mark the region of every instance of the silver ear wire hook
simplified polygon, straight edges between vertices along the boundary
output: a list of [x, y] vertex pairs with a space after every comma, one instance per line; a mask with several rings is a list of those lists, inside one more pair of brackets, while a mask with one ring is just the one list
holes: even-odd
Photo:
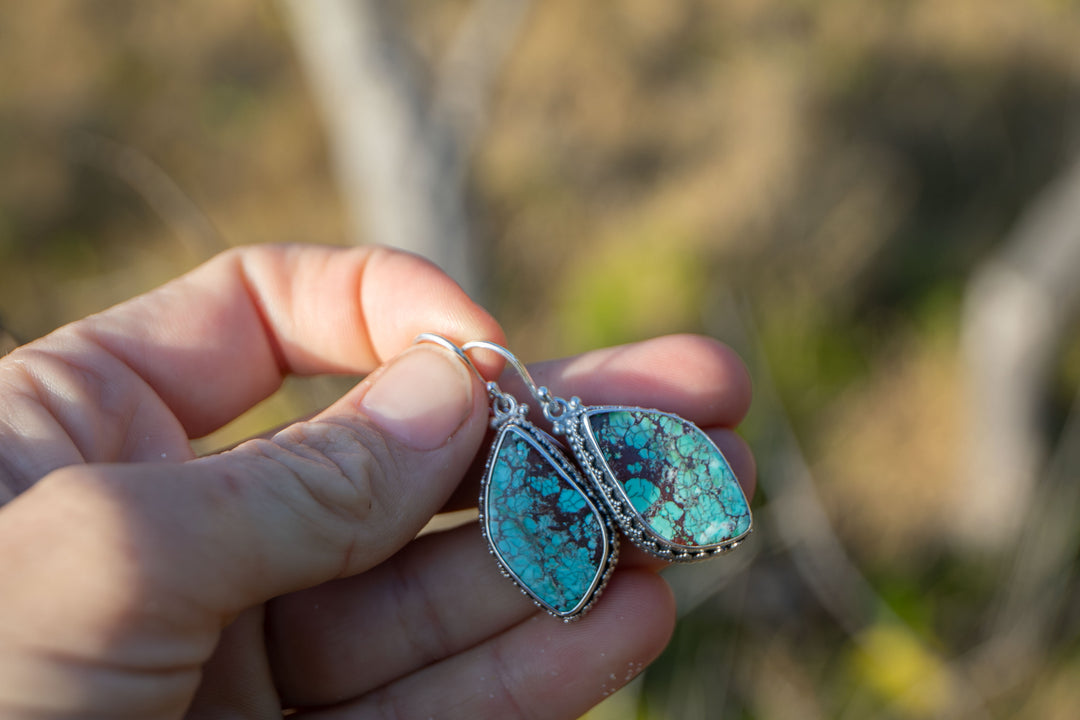
[[525, 365], [512, 353], [501, 345], [488, 341], [480, 340], [467, 342], [460, 348], [465, 352], [475, 349], [485, 349], [499, 354], [512, 366], [522, 379], [530, 393], [539, 403], [544, 415], [549, 421], [556, 423], [565, 417], [569, 411], [576, 410], [580, 405], [580, 401], [576, 398], [572, 398], [569, 402], [553, 395], [546, 386], [537, 386]]
[[538, 389], [524, 364], [512, 353], [502, 346], [490, 341], [479, 340], [467, 342], [461, 347], [462, 351], [466, 353], [471, 350], [476, 349], [485, 349], [496, 353], [503, 357], [518, 373], [524, 381], [531, 394], [540, 399], [537, 393]]
[[488, 381], [484, 378], [466, 353], [464, 348], [460, 347], [445, 337], [432, 332], [424, 332], [415, 337], [413, 344], [415, 345], [424, 342], [430, 342], [438, 345], [456, 354], [476, 375], [486, 386]]

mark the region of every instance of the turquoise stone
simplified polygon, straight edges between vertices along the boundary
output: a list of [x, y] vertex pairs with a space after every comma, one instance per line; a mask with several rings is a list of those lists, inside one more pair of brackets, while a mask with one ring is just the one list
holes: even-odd
[[609, 531], [597, 508], [579, 486], [542, 445], [518, 426], [508, 425], [500, 433], [489, 468], [483, 498], [485, 531], [492, 547], [503, 566], [525, 590], [550, 611], [561, 616], [572, 615], [584, 607], [601, 583], [607, 569], [609, 550]]
[[589, 413], [586, 421], [600, 456], [617, 491], [649, 532], [664, 543], [689, 550], [727, 544], [746, 534], [750, 529], [751, 517], [747, 501], [737, 480], [725, 458], [703, 431], [695, 425], [676, 416], [652, 410], [616, 408], [595, 410]]

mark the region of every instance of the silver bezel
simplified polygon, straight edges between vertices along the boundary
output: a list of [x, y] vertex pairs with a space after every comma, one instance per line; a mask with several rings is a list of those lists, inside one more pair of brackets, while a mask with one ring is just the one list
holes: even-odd
[[[479, 516], [481, 531], [487, 543], [489, 552], [497, 561], [501, 573], [513, 581], [533, 603], [553, 616], [569, 622], [579, 619], [591, 608], [607, 585], [618, 558], [618, 538], [610, 519], [587, 483], [574, 466], [567, 461], [554, 439], [520, 417], [511, 417], [501, 424], [487, 460], [481, 486], [479, 505]], [[518, 576], [499, 552], [489, 536], [486, 513], [490, 483], [496, 459], [508, 433], [516, 433], [546, 458], [570, 485], [580, 492], [600, 522], [604, 552], [604, 558], [586, 594], [571, 611], [561, 612], [538, 597]]]

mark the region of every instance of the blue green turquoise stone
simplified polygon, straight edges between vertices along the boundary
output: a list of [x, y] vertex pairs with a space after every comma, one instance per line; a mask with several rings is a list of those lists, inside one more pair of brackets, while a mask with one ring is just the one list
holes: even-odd
[[624, 496], [652, 533], [669, 543], [689, 548], [722, 544], [744, 535], [750, 529], [751, 517], [746, 499], [726, 459], [700, 428], [678, 417], [655, 411], [632, 409], [612, 409], [590, 413], [588, 420], [598, 449]]
[[540, 602], [560, 614], [573, 613], [587, 600], [606, 567], [608, 550], [605, 528], [596, 508], [544, 451], [515, 426], [504, 429], [491, 469], [485, 492], [485, 527], [490, 543], [505, 566]]

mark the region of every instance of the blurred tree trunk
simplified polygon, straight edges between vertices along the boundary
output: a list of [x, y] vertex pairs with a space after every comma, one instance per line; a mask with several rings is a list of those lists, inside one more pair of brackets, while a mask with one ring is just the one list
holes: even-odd
[[280, 0], [292, 25], [296, 45], [325, 120], [329, 147], [355, 240], [392, 245], [430, 258], [476, 296], [482, 272], [467, 209], [466, 177], [470, 151], [483, 127], [494, 79], [521, 26], [529, 4], [524, 0], [476, 0], [437, 75], [437, 87], [428, 89], [393, 2], [377, 0]]
[[1045, 401], [1055, 358], [1080, 306], [1080, 158], [1034, 201], [999, 251], [981, 265], [970, 282], [965, 299], [962, 335], [963, 355], [967, 380], [970, 439], [967, 463], [956, 506], [959, 536], [963, 541], [991, 551], [1013, 543], [1028, 512], [1036, 483], [1045, 466], [1048, 446], [1045, 425]]

